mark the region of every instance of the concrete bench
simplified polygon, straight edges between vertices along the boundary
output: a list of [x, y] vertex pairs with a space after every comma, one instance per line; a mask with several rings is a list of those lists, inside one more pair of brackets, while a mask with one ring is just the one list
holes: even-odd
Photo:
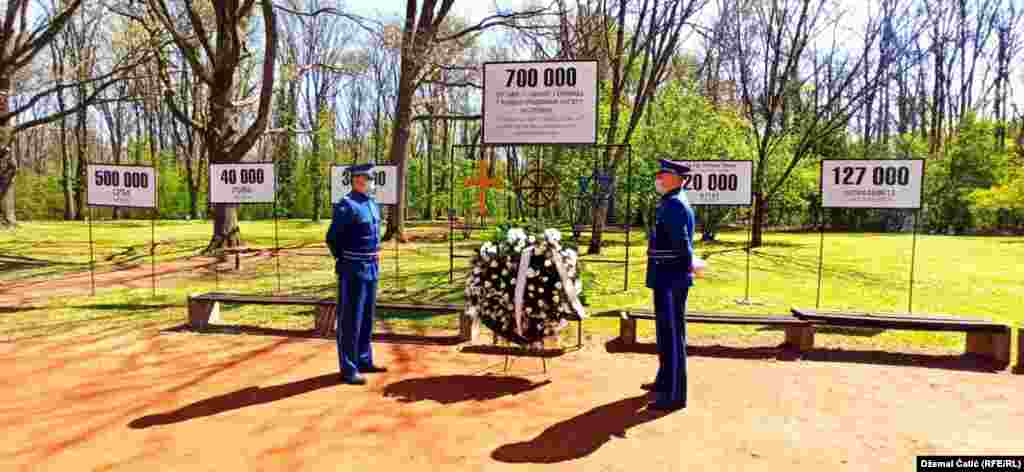
[[[814, 330], [813, 324], [793, 317], [761, 316], [734, 314], [714, 314], [695, 312], [690, 312], [685, 315], [686, 323], [718, 324], [735, 325], [757, 325], [782, 327], [785, 333], [785, 346], [796, 349], [802, 352], [813, 348]], [[625, 345], [632, 345], [637, 343], [636, 320], [655, 320], [656, 316], [651, 310], [637, 309], [606, 311], [603, 315], [615, 315], [619, 317], [620, 334], [619, 339]]]
[[[315, 325], [315, 331], [318, 335], [329, 337], [334, 335], [336, 319], [336, 300], [332, 298], [293, 296], [270, 296], [216, 293], [207, 293], [188, 296], [188, 324], [194, 329], [202, 329], [211, 324], [222, 323], [219, 313], [221, 303], [239, 304], [316, 306], [318, 312]], [[441, 314], [465, 311], [462, 305], [450, 304], [423, 304], [377, 303], [376, 310], [425, 312]], [[476, 341], [479, 337], [479, 322], [460, 314], [460, 338], [464, 341]]]
[[988, 358], [1004, 366], [1009, 364], [1011, 350], [1011, 327], [988, 320], [948, 317], [877, 315], [867, 313], [839, 312], [824, 312], [815, 310], [792, 308], [795, 317], [818, 325], [918, 331], [960, 332], [966, 333], [966, 352]]

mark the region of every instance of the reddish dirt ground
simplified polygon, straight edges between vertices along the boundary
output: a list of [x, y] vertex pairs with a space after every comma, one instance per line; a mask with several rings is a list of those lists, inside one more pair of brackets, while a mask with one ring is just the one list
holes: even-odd
[[0, 345], [0, 470], [200, 470], [491, 471], [514, 470], [647, 471], [708, 470], [913, 470], [915, 454], [1020, 454], [1024, 413], [1022, 376], [972, 369], [970, 362], [951, 361], [931, 367], [866, 362], [859, 356], [821, 354], [810, 360], [790, 360], [773, 348], [740, 349], [692, 346], [689, 364], [689, 408], [666, 416], [643, 411], [647, 398], [638, 386], [653, 377], [657, 360], [648, 352], [610, 352], [603, 343], [549, 361], [546, 375], [538, 358], [519, 358], [503, 373], [503, 357], [462, 351], [444, 340], [427, 344], [423, 339], [383, 335], [374, 344], [378, 362], [392, 368], [388, 373], [372, 375], [364, 388], [336, 383], [337, 355], [332, 341], [255, 329], [237, 334], [201, 334], [151, 327], [70, 339], [26, 340]]

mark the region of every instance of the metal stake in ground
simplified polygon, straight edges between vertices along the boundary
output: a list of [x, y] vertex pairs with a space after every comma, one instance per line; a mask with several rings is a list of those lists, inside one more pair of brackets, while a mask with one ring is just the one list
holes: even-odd
[[825, 211], [823, 206], [821, 209], [820, 235], [819, 248], [819, 260], [818, 273], [817, 294], [816, 309], [820, 308], [822, 284], [823, 266], [823, 251], [824, 245], [825, 223]]
[[752, 232], [753, 210], [752, 208], [748, 210], [748, 227], [747, 240], [745, 249], [746, 255], [746, 269], [745, 292], [744, 300], [737, 300], [737, 303], [741, 305], [753, 305], [757, 304], [750, 299], [751, 266], [752, 240]]
[[93, 232], [92, 227], [93, 213], [91, 205], [88, 212], [89, 236], [90, 258], [90, 268], [91, 290], [91, 295], [95, 297], [95, 264], [93, 242]]
[[274, 256], [276, 264], [277, 292], [281, 292], [280, 262], [279, 253], [280, 248], [279, 243], [278, 228], [277, 201], [277, 192], [275, 192], [275, 196], [273, 206], [274, 225], [275, 245]]
[[155, 222], [157, 215], [157, 209], [153, 208], [151, 212], [151, 275], [152, 297], [156, 298], [156, 287], [155, 264]]
[[[919, 210], [914, 210], [913, 227], [913, 233], [912, 252], [909, 287], [908, 314], [912, 314], [914, 281], [916, 261], [916, 252], [918, 225], [918, 216]], [[1019, 348], [1024, 350], [1024, 345]]]
[[[395, 286], [396, 290], [401, 290], [400, 281], [399, 255], [399, 246], [398, 235], [393, 235], [394, 241], [395, 265]], [[394, 213], [397, 213], [397, 205], [394, 211]]]

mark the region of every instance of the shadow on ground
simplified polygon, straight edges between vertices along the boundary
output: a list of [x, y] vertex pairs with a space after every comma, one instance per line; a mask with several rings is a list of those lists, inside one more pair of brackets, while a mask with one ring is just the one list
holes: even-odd
[[[332, 341], [336, 339], [333, 334], [327, 337], [321, 336], [313, 329], [284, 329], [260, 327], [245, 325], [232, 325], [228, 324], [216, 325], [210, 325], [202, 329], [195, 329], [187, 324], [183, 324], [163, 330], [163, 332], [174, 333], [221, 334], [268, 336], [283, 337], [301, 339], [316, 339]], [[463, 342], [459, 336], [454, 336], [415, 334], [389, 333], [374, 333], [372, 341], [382, 343], [450, 346]]]
[[520, 377], [481, 375], [450, 375], [423, 378], [407, 379], [386, 386], [383, 392], [385, 397], [392, 397], [403, 403], [409, 403], [427, 400], [447, 404], [469, 401], [485, 401], [520, 394], [534, 390], [550, 383], [550, 380], [536, 382]]
[[[722, 346], [697, 346], [687, 345], [687, 356], [741, 359], [766, 359], [848, 363], [916, 367], [992, 373], [1004, 370], [1007, 366], [990, 359], [971, 354], [955, 355], [938, 355], [843, 349], [816, 349], [802, 353], [797, 352], [787, 346], [738, 348]], [[606, 343], [606, 348], [609, 353], [627, 352], [657, 355], [657, 346], [653, 343], [640, 343], [630, 346], [624, 346], [618, 337]]]
[[[701, 346], [687, 345], [686, 352], [688, 356], [721, 358], [742, 359], [770, 359], [790, 361], [799, 359], [799, 353], [785, 346], [769, 347], [751, 347], [739, 348], [723, 346]], [[653, 343], [638, 343], [634, 345], [624, 345], [619, 337], [606, 342], [606, 350], [610, 353], [625, 353], [658, 354], [657, 345]]]
[[647, 403], [647, 394], [621, 400], [592, 409], [580, 415], [558, 423], [546, 429], [532, 440], [504, 445], [493, 451], [491, 457], [498, 461], [508, 463], [540, 463], [549, 464], [573, 460], [588, 456], [596, 451], [614, 437], [625, 438], [627, 430], [662, 417], [664, 413], [643, 409]]
[[268, 403], [303, 394], [316, 390], [340, 384], [340, 376], [336, 372], [294, 382], [266, 387], [250, 387], [196, 402], [170, 412], [141, 417], [130, 422], [128, 426], [133, 429], [140, 429], [183, 422], [195, 419], [214, 415], [250, 406]]
[[[871, 328], [849, 327], [823, 326], [815, 326], [815, 333], [820, 334], [835, 334], [847, 336], [862, 337], [873, 337], [885, 332], [885, 329]], [[784, 331], [785, 327], [773, 326], [758, 327], [758, 331], [766, 332], [767, 331]]]
[[998, 372], [1003, 370], [1007, 367], [987, 358], [971, 354], [955, 355], [933, 355], [879, 351], [836, 349], [816, 349], [801, 355], [803, 361], [835, 362], [899, 366], [907, 366], [953, 370], [981, 372]]

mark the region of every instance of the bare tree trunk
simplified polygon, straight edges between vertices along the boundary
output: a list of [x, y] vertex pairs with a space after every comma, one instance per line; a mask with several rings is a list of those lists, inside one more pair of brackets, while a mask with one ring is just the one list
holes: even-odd
[[197, 164], [200, 166], [203, 164], [201, 157], [195, 158], [195, 148], [194, 144], [190, 143], [187, 152], [189, 157], [186, 163], [186, 171], [188, 190], [189, 192], [190, 218], [196, 220], [200, 219], [200, 215], [198, 205], [198, 198], [199, 176], [193, 166]]
[[434, 215], [433, 208], [433, 161], [435, 138], [435, 133], [436, 123], [433, 118], [427, 121], [428, 125], [427, 148], [426, 177], [426, 193], [427, 197], [426, 208], [426, 220], [432, 220]]
[[15, 183], [16, 175], [12, 177], [9, 190], [3, 198], [0, 220], [2, 220], [2, 225], [10, 227], [17, 225], [16, 210], [16, 192]]
[[[2, 203], [0, 207], [0, 226], [13, 226], [17, 224], [14, 208], [8, 206], [8, 198], [13, 206], [14, 181], [18, 166], [17, 158], [13, 153], [12, 147], [14, 138], [11, 124], [9, 120], [0, 124], [0, 199]], [[8, 113], [10, 104], [9, 100], [11, 88], [11, 80], [6, 77], [0, 77], [0, 116]]]
[[763, 230], [766, 220], [766, 213], [768, 205], [768, 201], [762, 197], [762, 193], [754, 193], [754, 206], [753, 225], [751, 235], [751, 247], [760, 247], [763, 243]]
[[313, 209], [312, 222], [319, 222], [321, 219], [321, 203], [322, 197], [320, 184], [322, 180], [321, 175], [322, 166], [320, 150], [321, 145], [320, 140], [320, 128], [322, 124], [319, 119], [314, 122], [316, 126], [313, 130], [309, 170], [313, 188]]
[[[394, 210], [393, 217], [389, 219], [388, 226], [384, 239], [388, 240], [392, 237], [397, 237], [400, 242], [405, 242], [404, 227], [407, 202], [406, 193], [406, 177], [408, 165], [407, 158], [408, 146], [410, 135], [412, 100], [415, 90], [414, 73], [403, 70], [399, 80], [399, 90], [396, 116], [392, 134], [392, 142], [390, 152], [391, 163], [397, 166], [397, 186], [398, 200]], [[401, 61], [404, 70], [409, 66], [405, 63], [410, 60], [403, 55]]]
[[76, 137], [76, 177], [74, 185], [75, 202], [77, 209], [77, 219], [83, 220], [86, 210], [86, 176], [88, 158], [87, 145], [86, 114], [84, 110], [77, 113]]
[[72, 163], [71, 162], [71, 157], [68, 151], [67, 132], [68, 133], [66, 119], [62, 118], [60, 121], [60, 140], [62, 164], [62, 190], [64, 198], [64, 217], [66, 221], [71, 221], [76, 219], [76, 209], [72, 187], [73, 178], [71, 172]]
[[1009, 66], [1008, 62], [1008, 36], [1009, 30], [1005, 27], [1001, 27], [998, 34], [997, 67], [994, 107], [996, 123], [996, 143], [997, 151], [1004, 151], [1006, 148], [1006, 127], [1007, 123], [1006, 114], [1007, 105], [1008, 73]]
[[211, 247], [222, 248], [238, 247], [241, 243], [240, 234], [240, 230], [238, 222], [238, 205], [216, 204], [214, 207], [214, 226], [213, 239], [210, 244]]

